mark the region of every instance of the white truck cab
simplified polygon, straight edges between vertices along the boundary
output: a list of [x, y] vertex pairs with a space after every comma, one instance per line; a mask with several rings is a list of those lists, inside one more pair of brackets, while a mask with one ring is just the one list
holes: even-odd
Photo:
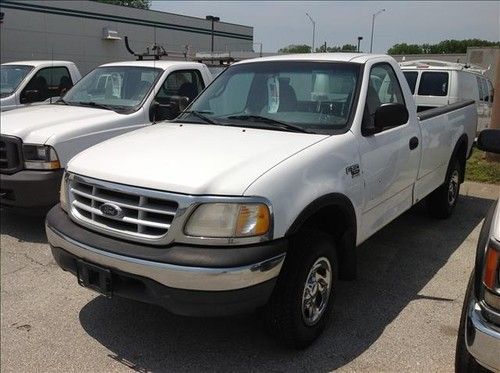
[[491, 81], [484, 75], [485, 70], [481, 68], [459, 63], [452, 63], [444, 61], [428, 60], [417, 60], [400, 63], [401, 68], [407, 80], [416, 103], [418, 112], [450, 104], [464, 100], [475, 100], [478, 113], [478, 132], [491, 126], [491, 115], [493, 99], [493, 86]]
[[285, 345], [304, 349], [320, 335], [331, 315], [337, 279], [354, 279], [356, 272], [356, 247], [422, 199], [427, 198], [432, 216], [443, 218], [450, 216], [458, 200], [460, 185], [476, 131], [477, 115], [473, 101], [460, 102], [417, 114], [410, 89], [396, 61], [389, 56], [353, 53], [313, 54], [275, 56], [236, 63], [226, 69], [177, 119], [117, 137], [81, 152], [68, 163], [61, 189], [61, 203], [47, 214], [46, 230], [55, 260], [61, 268], [76, 275], [79, 284], [110, 296], [121, 296], [161, 305], [175, 313], [194, 316], [225, 315], [263, 307], [269, 328]]
[[150, 125], [158, 120], [175, 118], [184, 104], [194, 99], [211, 81], [211, 76], [206, 65], [192, 62], [164, 61], [139, 61], [110, 63], [98, 67], [84, 77], [59, 100], [54, 104], [32, 106], [2, 113], [2, 122], [0, 138], [0, 189], [2, 205], [11, 207], [44, 209], [57, 203], [59, 186], [63, 170], [71, 158], [84, 149], [115, 136]]
[[81, 75], [78, 69], [74, 63], [67, 61], [36, 60], [32, 61], [21, 61], [5, 63], [0, 66], [1, 82], [0, 108], [2, 112], [37, 103], [47, 103], [55, 101], [72, 87], [75, 83], [81, 79]]

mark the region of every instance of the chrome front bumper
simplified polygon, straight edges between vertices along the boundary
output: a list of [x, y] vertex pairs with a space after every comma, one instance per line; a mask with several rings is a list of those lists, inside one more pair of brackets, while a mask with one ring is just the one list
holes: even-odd
[[490, 370], [496, 372], [500, 372], [500, 329], [489, 322], [482, 316], [480, 306], [473, 297], [468, 306], [466, 328], [466, 342], [468, 351], [476, 360], [479, 363]]
[[51, 227], [46, 224], [46, 231], [49, 243], [54, 247], [60, 248], [81, 259], [113, 270], [113, 269], [150, 279], [170, 288], [187, 290], [210, 291], [222, 291], [242, 289], [263, 283], [278, 276], [285, 258], [285, 254], [279, 255], [261, 262], [245, 266], [229, 268], [206, 268], [182, 266], [150, 261], [116, 254], [98, 249], [76, 241]]

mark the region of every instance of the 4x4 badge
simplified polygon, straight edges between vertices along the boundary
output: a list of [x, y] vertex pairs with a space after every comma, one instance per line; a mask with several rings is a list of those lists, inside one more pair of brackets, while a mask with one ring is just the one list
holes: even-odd
[[346, 174], [351, 174], [352, 178], [356, 177], [354, 176], [359, 176], [360, 172], [360, 169], [359, 164], [356, 164], [346, 167]]

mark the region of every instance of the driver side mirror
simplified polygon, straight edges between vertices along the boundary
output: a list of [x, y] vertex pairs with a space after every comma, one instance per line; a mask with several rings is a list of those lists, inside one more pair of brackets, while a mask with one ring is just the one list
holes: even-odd
[[407, 109], [405, 105], [398, 103], [386, 103], [377, 108], [374, 119], [374, 127], [381, 131], [386, 128], [399, 126], [404, 124], [408, 122], [409, 114]]
[[165, 104], [161, 104], [156, 100], [152, 102], [149, 113], [149, 118], [151, 122], [156, 122], [166, 120], [171, 120], [176, 118], [181, 112], [185, 110], [189, 103], [189, 98], [182, 96], [169, 96], [169, 103]]
[[32, 90], [26, 90], [21, 93], [20, 102], [23, 103], [29, 103], [36, 102], [41, 100], [40, 95], [40, 91], [35, 89], [30, 89]]
[[480, 132], [477, 139], [477, 148], [484, 151], [492, 153], [500, 154], [500, 129], [485, 129]]

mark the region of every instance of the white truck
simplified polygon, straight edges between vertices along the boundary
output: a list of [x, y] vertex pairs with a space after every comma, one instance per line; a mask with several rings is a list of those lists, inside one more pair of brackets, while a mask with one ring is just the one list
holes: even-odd
[[66, 61], [34, 60], [32, 61], [21, 61], [6, 63], [2, 64], [0, 68], [1, 81], [0, 86], [0, 111], [6, 111], [37, 103], [48, 103], [56, 100], [72, 87], [75, 83], [81, 79], [81, 75], [77, 67], [73, 62]]
[[[54, 104], [32, 106], [2, 113], [0, 135], [0, 194], [2, 206], [11, 207], [21, 210], [38, 210], [45, 211], [59, 201], [59, 188], [64, 168], [69, 160], [80, 151], [107, 139], [146, 126], [163, 119], [173, 119], [189, 101], [194, 99], [212, 80], [210, 72], [206, 66], [201, 63], [153, 60], [149, 61], [119, 62], [102, 65], [85, 76], [59, 100]], [[147, 149], [133, 148], [130, 152], [139, 152]]]
[[[79, 284], [109, 296], [126, 297], [162, 305], [173, 313], [192, 316], [225, 315], [263, 307], [270, 330], [289, 347], [305, 348], [319, 336], [331, 315], [337, 280], [356, 277], [356, 247], [420, 200], [427, 198], [432, 216], [447, 218], [455, 207], [476, 130], [477, 114], [472, 100], [430, 110], [418, 116], [409, 87], [395, 59], [384, 55], [334, 53], [278, 56], [236, 63], [225, 70], [177, 119], [112, 139], [80, 153], [68, 163], [61, 189], [61, 202], [47, 214], [46, 230], [54, 258], [61, 268], [77, 276]], [[382, 82], [374, 87], [374, 76]]]

